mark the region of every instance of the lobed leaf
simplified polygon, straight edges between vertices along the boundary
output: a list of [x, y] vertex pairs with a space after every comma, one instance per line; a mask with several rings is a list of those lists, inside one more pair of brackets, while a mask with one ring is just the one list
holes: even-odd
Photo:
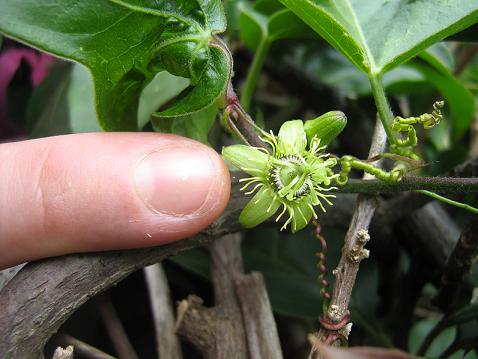
[[[139, 97], [143, 89], [153, 78], [156, 73], [169, 66], [155, 56], [161, 47], [172, 41], [187, 40], [204, 49], [205, 61], [198, 63], [210, 71], [198, 71], [194, 82], [203, 89], [208, 87], [214, 82], [214, 90], [207, 91], [199, 101], [198, 96], [190, 97], [172, 111], [175, 115], [191, 113], [207, 106], [216, 101], [219, 96], [218, 90], [225, 88], [230, 72], [230, 60], [224, 52], [213, 51], [209, 52], [209, 44], [215, 34], [225, 30], [225, 18], [221, 2], [217, 0], [184, 0], [180, 1], [166, 0], [159, 1], [147, 0], [111, 0], [85, 0], [80, 2], [73, 0], [47, 0], [40, 2], [29, 0], [0, 0], [0, 31], [6, 35], [44, 51], [83, 64], [90, 70], [94, 80], [95, 96], [95, 105], [99, 122], [105, 130], [138, 130], [137, 115]], [[195, 56], [196, 47], [192, 53], [185, 54], [186, 60]], [[177, 56], [176, 52], [170, 50], [169, 56]], [[190, 70], [189, 63], [180, 65]], [[191, 72], [189, 77], [193, 77], [197, 72]], [[224, 56], [222, 60], [217, 59], [219, 55]], [[193, 63], [195, 69], [202, 69]], [[221, 81], [223, 86], [216, 86]], [[210, 78], [217, 75], [217, 79]]]

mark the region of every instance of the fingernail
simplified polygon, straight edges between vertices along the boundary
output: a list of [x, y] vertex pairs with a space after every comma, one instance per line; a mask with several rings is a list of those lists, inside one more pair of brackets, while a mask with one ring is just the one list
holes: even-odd
[[149, 154], [140, 160], [134, 171], [134, 179], [137, 193], [143, 202], [153, 211], [173, 215], [182, 215], [191, 214], [198, 211], [207, 200], [214, 174], [213, 163], [210, 154], [206, 151], [195, 148], [166, 148]]

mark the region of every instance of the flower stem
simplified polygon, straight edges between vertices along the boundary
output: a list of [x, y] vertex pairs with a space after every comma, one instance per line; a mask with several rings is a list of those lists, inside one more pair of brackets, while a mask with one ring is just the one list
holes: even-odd
[[399, 192], [417, 190], [426, 190], [438, 192], [456, 193], [473, 192], [478, 192], [478, 178], [466, 178], [444, 177], [429, 177], [407, 176], [398, 182], [386, 182], [378, 180], [366, 180], [350, 179], [345, 186], [339, 186], [338, 190], [330, 192], [353, 193], [384, 193]]
[[257, 48], [243, 88], [241, 99], [241, 103], [245, 111], [248, 112], [250, 109], [251, 102], [254, 91], [256, 87], [260, 72], [263, 66], [265, 59], [270, 48], [270, 41], [265, 38], [263, 38], [260, 42]]
[[478, 208], [468, 205], [464, 203], [458, 202], [442, 196], [430, 191], [426, 190], [416, 190], [416, 192], [426, 195], [440, 201], [469, 211], [473, 213], [478, 214]]
[[371, 86], [373, 95], [380, 118], [388, 138], [390, 144], [396, 144], [396, 139], [391, 129], [391, 125], [393, 121], [394, 117], [385, 94], [384, 88], [381, 79], [381, 75], [369, 75], [369, 79]]

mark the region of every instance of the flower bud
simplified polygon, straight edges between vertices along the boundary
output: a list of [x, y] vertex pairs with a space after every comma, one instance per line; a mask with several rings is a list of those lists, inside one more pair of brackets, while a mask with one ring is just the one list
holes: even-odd
[[340, 111], [330, 111], [312, 120], [309, 120], [304, 123], [304, 130], [308, 139], [309, 143], [315, 135], [320, 140], [320, 144], [325, 146], [329, 144], [336, 137], [340, 134], [345, 127], [347, 123], [347, 119], [344, 113]]

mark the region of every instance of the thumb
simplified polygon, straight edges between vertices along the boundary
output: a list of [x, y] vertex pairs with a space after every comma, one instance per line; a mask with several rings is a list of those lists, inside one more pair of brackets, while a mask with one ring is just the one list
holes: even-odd
[[94, 133], [61, 136], [0, 145], [0, 172], [2, 176], [0, 183], [0, 269], [29, 260], [68, 253], [152, 246], [166, 243], [195, 234], [215, 220], [225, 208], [230, 195], [230, 180], [228, 171], [220, 157], [215, 151], [197, 142], [174, 135], [147, 133]]

